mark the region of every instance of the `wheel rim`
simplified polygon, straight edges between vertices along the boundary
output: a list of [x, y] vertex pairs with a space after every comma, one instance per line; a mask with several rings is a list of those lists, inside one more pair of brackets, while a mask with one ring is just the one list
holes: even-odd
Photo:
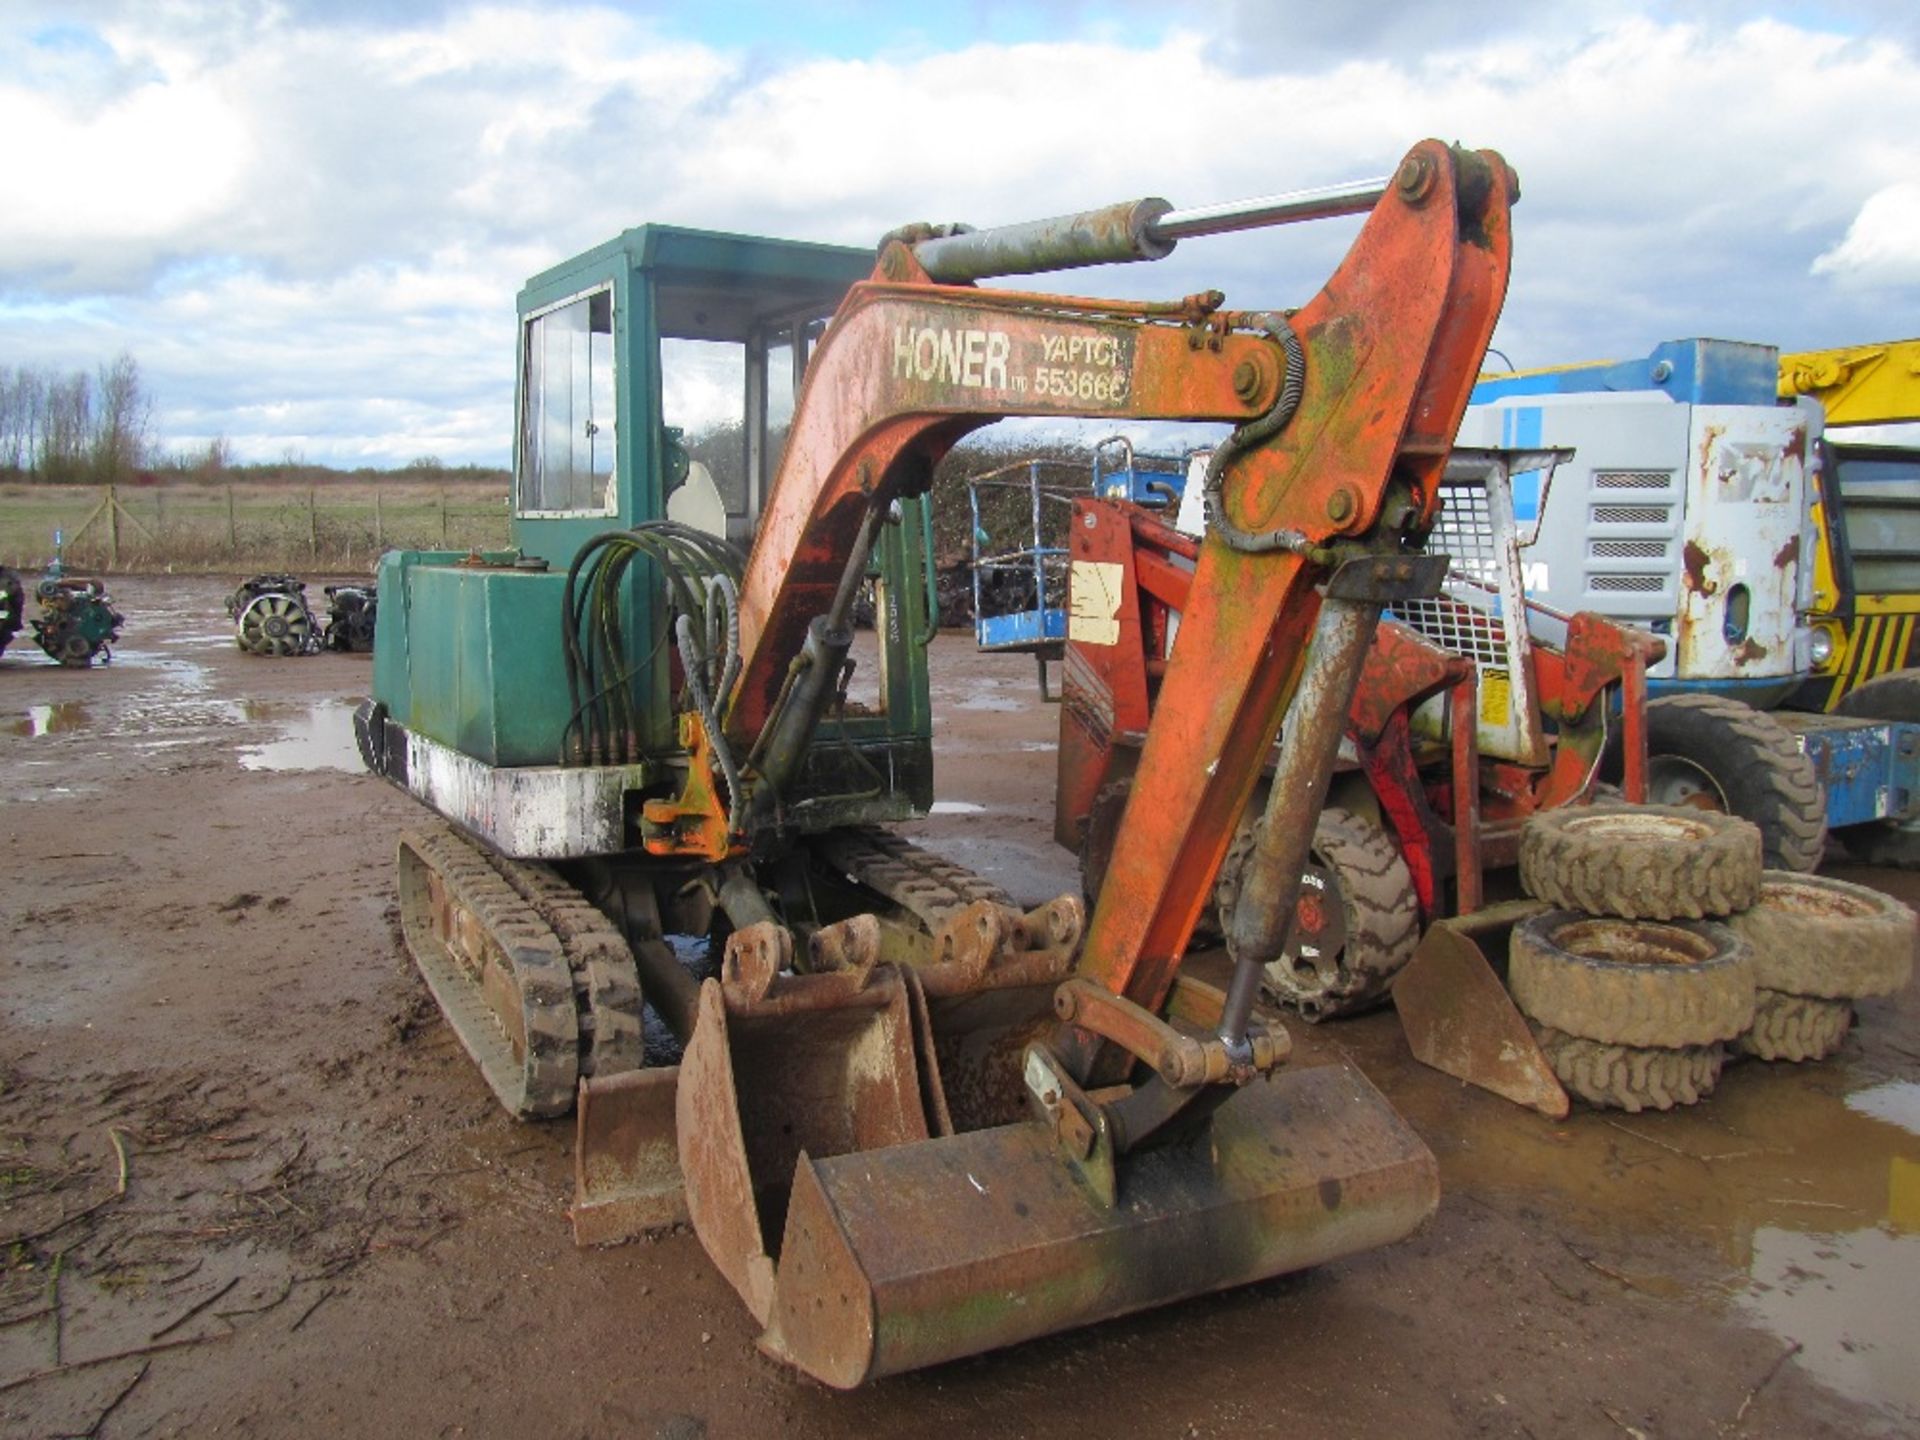
[[1604, 838], [1609, 836], [1646, 841], [1668, 840], [1689, 843], [1698, 843], [1711, 837], [1716, 831], [1708, 823], [1693, 820], [1685, 814], [1664, 813], [1622, 809], [1602, 809], [1564, 820], [1565, 829]]
[[1730, 813], [1725, 794], [1713, 776], [1702, 767], [1677, 755], [1653, 755], [1648, 759], [1647, 803], [1692, 808], [1720, 813]]

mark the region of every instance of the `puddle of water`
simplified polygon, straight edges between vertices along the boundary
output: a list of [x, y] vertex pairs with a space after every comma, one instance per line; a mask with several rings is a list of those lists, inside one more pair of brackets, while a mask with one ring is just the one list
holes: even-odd
[[1849, 1109], [1899, 1126], [1911, 1134], [1920, 1135], [1920, 1083], [1896, 1080], [1848, 1095], [1846, 1102]]
[[[1909, 1420], [1920, 1421], [1920, 1380], [1911, 1330], [1914, 1278], [1920, 1271], [1920, 1236], [1867, 1229], [1832, 1236], [1766, 1226], [1754, 1233], [1751, 1285], [1735, 1304], [1782, 1339], [1801, 1344], [1794, 1360], [1831, 1388]], [[1920, 1167], [1912, 1167], [1911, 1184], [1920, 1185]]]
[[1020, 750], [1025, 753], [1049, 753], [1056, 752], [1058, 748], [1058, 741], [1025, 741], [1019, 746]]
[[1750, 1062], [1729, 1068], [1707, 1103], [1664, 1114], [1627, 1115], [1582, 1111], [1554, 1126], [1515, 1107], [1487, 1111], [1442, 1154], [1443, 1186], [1523, 1196], [1551, 1212], [1571, 1215], [1627, 1258], [1641, 1236], [1678, 1231], [1711, 1239], [1728, 1264], [1724, 1278], [1714, 1286], [1750, 1321], [1806, 1348], [1797, 1359], [1825, 1384], [1897, 1417], [1920, 1419], [1920, 1332], [1913, 1323], [1913, 1294], [1920, 1289], [1920, 1085], [1902, 1080], [1849, 1089], [1844, 1059], [1817, 1069]]
[[967, 814], [984, 813], [986, 807], [977, 803], [954, 800], [937, 800], [932, 804], [930, 813], [935, 815], [950, 814]]
[[[292, 708], [297, 714], [281, 722], [284, 732], [276, 739], [239, 748], [239, 760], [243, 770], [300, 771], [331, 769], [358, 772], [363, 768], [353, 730], [354, 702], [335, 699]], [[265, 719], [268, 707], [255, 702], [242, 702], [249, 719]]]
[[84, 728], [90, 720], [86, 703], [82, 701], [63, 701], [49, 704], [29, 706], [23, 716], [8, 723], [6, 727], [7, 733], [21, 737], [36, 737], [61, 734]]

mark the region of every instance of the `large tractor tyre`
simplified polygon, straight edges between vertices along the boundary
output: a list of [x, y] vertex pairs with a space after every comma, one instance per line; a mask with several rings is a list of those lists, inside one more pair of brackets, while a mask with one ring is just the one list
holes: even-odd
[[[1357, 1012], [1385, 1001], [1394, 979], [1412, 957], [1419, 940], [1419, 909], [1410, 873], [1394, 841], [1379, 824], [1341, 808], [1324, 809], [1317, 822], [1288, 940], [1281, 956], [1265, 965], [1264, 987], [1278, 1002], [1294, 1007], [1309, 1023]], [[1252, 848], [1250, 829], [1235, 840], [1216, 884], [1215, 905], [1222, 933], [1231, 938], [1231, 918], [1239, 897], [1246, 857]]]
[[1909, 668], [1890, 672], [1871, 679], [1845, 694], [1834, 707], [1834, 713], [1850, 718], [1911, 723], [1920, 723], [1920, 669]]
[[1510, 943], [1508, 984], [1518, 1009], [1540, 1025], [1585, 1039], [1634, 1048], [1704, 1047], [1737, 1037], [1751, 1026], [1755, 1002], [1752, 957], [1744, 942], [1724, 926], [1707, 922], [1652, 923], [1554, 910], [1533, 916], [1515, 926]]
[[1755, 983], [1763, 989], [1829, 1000], [1847, 1000], [1898, 993], [1910, 979], [1920, 938], [1920, 919], [1910, 907], [1873, 889], [1825, 877], [1770, 871], [1764, 873], [1756, 905], [1725, 922], [1752, 949]]
[[1648, 803], [1722, 811], [1749, 820], [1761, 829], [1766, 867], [1804, 872], [1815, 870], [1822, 856], [1826, 833], [1826, 798], [1816, 768], [1789, 731], [1767, 715], [1741, 702], [1710, 694], [1682, 694], [1655, 700], [1647, 708]]
[[1535, 1025], [1535, 1035], [1552, 1070], [1569, 1093], [1598, 1108], [1614, 1108], [1636, 1113], [1646, 1109], [1666, 1110], [1699, 1102], [1714, 1090], [1727, 1054], [1720, 1044], [1674, 1048], [1632, 1047], [1605, 1043]]
[[1758, 991], [1753, 1027], [1736, 1042], [1737, 1051], [1763, 1060], [1796, 1062], [1815, 1061], [1828, 1057], [1841, 1046], [1853, 1021], [1853, 1006], [1846, 1000], [1816, 998], [1763, 988]]
[[0, 567], [0, 654], [4, 653], [10, 643], [24, 625], [25, 588], [17, 573], [8, 567]]
[[1757, 897], [1763, 865], [1761, 836], [1756, 826], [1738, 817], [1684, 807], [1598, 805], [1545, 811], [1530, 818], [1522, 834], [1519, 855], [1521, 881], [1528, 894], [1563, 908], [1632, 919], [1667, 920], [1716, 918], [1748, 908]]

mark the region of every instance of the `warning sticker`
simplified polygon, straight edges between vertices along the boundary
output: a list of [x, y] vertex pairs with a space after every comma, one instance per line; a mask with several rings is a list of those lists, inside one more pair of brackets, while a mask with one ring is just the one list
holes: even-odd
[[1502, 728], [1508, 724], [1511, 714], [1511, 685], [1509, 672], [1502, 669], [1484, 668], [1479, 674], [1479, 715], [1482, 724]]
[[1118, 643], [1120, 628], [1117, 616], [1120, 607], [1124, 568], [1120, 563], [1076, 560], [1071, 564], [1068, 636], [1073, 641], [1108, 646]]

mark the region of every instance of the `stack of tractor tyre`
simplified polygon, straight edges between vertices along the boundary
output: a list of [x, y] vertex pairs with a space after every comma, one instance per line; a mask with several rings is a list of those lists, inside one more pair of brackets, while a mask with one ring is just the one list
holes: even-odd
[[1509, 952], [1508, 987], [1567, 1091], [1596, 1106], [1638, 1111], [1695, 1103], [1713, 1090], [1731, 1051], [1772, 1060], [1818, 1060], [1837, 1048], [1850, 1026], [1854, 1000], [1898, 991], [1910, 977], [1919, 922], [1907, 906], [1862, 886], [1763, 867], [1761, 832], [1745, 819], [1686, 807], [1605, 805], [1545, 812], [1531, 820], [1522, 838], [1519, 869], [1527, 893], [1555, 907], [1515, 926]]

